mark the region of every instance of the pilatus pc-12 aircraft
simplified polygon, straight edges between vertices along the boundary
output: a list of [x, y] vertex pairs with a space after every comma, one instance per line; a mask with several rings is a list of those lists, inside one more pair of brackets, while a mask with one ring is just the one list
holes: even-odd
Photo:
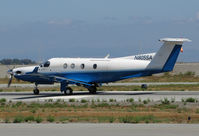
[[60, 91], [66, 94], [72, 94], [73, 90], [67, 85], [74, 84], [78, 86], [82, 86], [88, 89], [88, 91], [92, 94], [96, 93], [98, 87], [102, 85], [103, 83], [107, 83], [125, 79], [136, 77], [149, 76], [153, 74], [165, 72], [172, 71], [176, 62], [177, 58], [182, 47], [183, 42], [190, 41], [189, 39], [181, 38], [165, 38], [158, 40], [164, 43], [159, 50], [155, 53], [142, 54], [138, 55], [130, 56], [115, 58], [109, 58], [109, 55], [104, 58], [54, 58], [50, 59], [44, 63], [37, 66], [31, 66], [27, 67], [15, 68], [8, 70], [10, 77], [8, 84], [8, 88], [12, 81], [13, 75], [16, 79], [30, 82], [35, 83], [34, 94], [39, 94], [38, 85], [41, 84], [52, 84], [57, 82], [60, 83]]

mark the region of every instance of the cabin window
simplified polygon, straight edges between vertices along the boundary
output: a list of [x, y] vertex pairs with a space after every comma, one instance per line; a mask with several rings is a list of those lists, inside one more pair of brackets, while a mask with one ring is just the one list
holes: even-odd
[[93, 64], [93, 69], [96, 69], [97, 68], [97, 64]]
[[81, 69], [84, 69], [85, 65], [83, 64], [80, 65]]
[[73, 69], [75, 68], [75, 64], [73, 62], [71, 65], [72, 70]]
[[48, 61], [46, 61], [43, 66], [45, 67], [49, 67], [50, 66], [50, 62]]
[[67, 67], [67, 63], [64, 63], [63, 68], [66, 69]]

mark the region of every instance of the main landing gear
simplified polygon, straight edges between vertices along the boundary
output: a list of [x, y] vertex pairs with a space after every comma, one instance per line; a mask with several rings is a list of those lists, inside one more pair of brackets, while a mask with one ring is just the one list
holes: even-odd
[[60, 91], [64, 93], [66, 95], [72, 95], [73, 93], [73, 91], [71, 87], [68, 87], [68, 83], [64, 81], [62, 83], [61, 81], [60, 90]]
[[88, 90], [90, 94], [96, 94], [97, 88], [96, 86], [91, 86], [86, 88], [88, 89]]
[[[61, 92], [64, 92], [65, 95], [69, 95], [73, 94], [73, 91], [71, 87], [68, 87], [66, 86], [62, 88]], [[39, 85], [37, 84], [35, 84], [35, 89], [34, 87], [33, 92], [35, 95], [39, 95], [39, 90], [37, 86]]]
[[[73, 93], [73, 91], [71, 87], [68, 87], [68, 84], [66, 82], [62, 82], [60, 87], [60, 91], [64, 93], [66, 95], [72, 95]], [[91, 86], [85, 86], [83, 87], [87, 88], [90, 94], [96, 94], [97, 88], [97, 86], [95, 85]], [[37, 86], [39, 85], [35, 83], [35, 89], [34, 87], [33, 92], [35, 95], [39, 95], [39, 90]]]
[[34, 94], [37, 95], [39, 94], [39, 89], [37, 88], [38, 84], [35, 84], [35, 87], [33, 91]]
[[63, 91], [65, 95], [72, 95], [73, 93], [73, 92], [72, 88], [68, 87], [65, 87], [67, 88]]

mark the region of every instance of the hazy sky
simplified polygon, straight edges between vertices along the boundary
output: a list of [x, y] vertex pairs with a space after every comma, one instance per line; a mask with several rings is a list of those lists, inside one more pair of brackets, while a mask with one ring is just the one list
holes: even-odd
[[185, 37], [191, 39], [192, 43], [185, 43], [184, 50], [177, 61], [199, 61], [199, 1], [197, 0], [0, 0], [0, 59], [5, 58], [28, 58], [36, 60], [43, 60], [54, 57], [104, 57], [108, 53], [110, 53], [112, 57], [116, 57], [136, 54], [153, 52], [157, 51], [162, 43], [158, 42], [158, 39], [165, 37]]

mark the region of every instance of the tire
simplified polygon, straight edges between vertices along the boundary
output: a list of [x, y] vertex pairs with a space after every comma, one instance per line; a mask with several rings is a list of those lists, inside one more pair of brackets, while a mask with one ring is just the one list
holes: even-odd
[[94, 86], [92, 86], [88, 88], [90, 94], [96, 94], [97, 88]]
[[65, 95], [72, 95], [73, 93], [73, 92], [72, 88], [68, 87], [66, 87], [66, 90], [64, 92]]
[[37, 95], [39, 94], [39, 89], [34, 89], [33, 92], [36, 96]]

